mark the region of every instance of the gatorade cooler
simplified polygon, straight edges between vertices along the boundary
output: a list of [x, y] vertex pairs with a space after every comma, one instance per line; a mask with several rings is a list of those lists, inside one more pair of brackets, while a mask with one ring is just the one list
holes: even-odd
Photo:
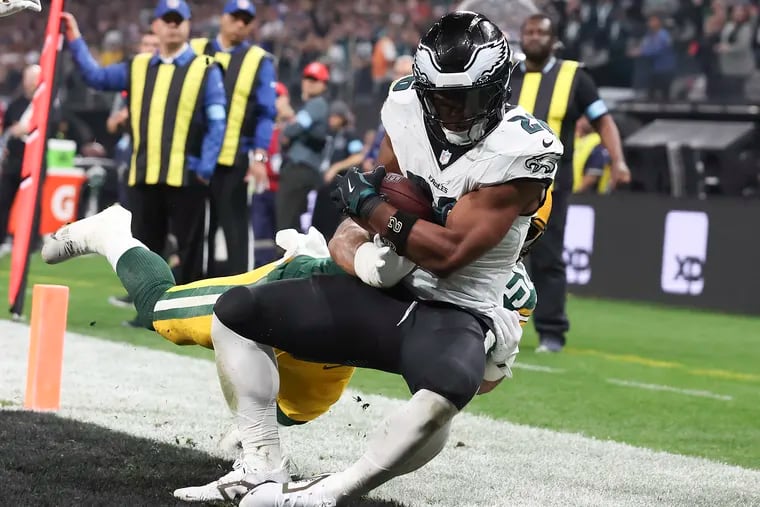
[[[40, 202], [41, 208], [41, 214], [39, 234], [43, 235], [52, 233], [62, 226], [77, 219], [78, 205], [82, 187], [86, 179], [85, 171], [74, 167], [73, 161], [76, 151], [76, 143], [70, 140], [54, 139], [49, 139], [47, 143], [47, 169]], [[14, 203], [9, 222], [9, 233], [13, 234], [16, 221], [16, 207]]]

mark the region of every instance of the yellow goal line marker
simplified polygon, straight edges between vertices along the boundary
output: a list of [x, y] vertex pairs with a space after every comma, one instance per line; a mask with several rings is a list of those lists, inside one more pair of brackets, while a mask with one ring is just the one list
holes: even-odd
[[565, 348], [567, 354], [574, 355], [598, 357], [607, 360], [641, 365], [653, 368], [672, 369], [683, 369], [688, 373], [696, 376], [750, 382], [760, 382], [760, 375], [717, 369], [694, 368], [677, 362], [657, 360], [631, 354], [617, 354], [604, 352], [591, 349]]

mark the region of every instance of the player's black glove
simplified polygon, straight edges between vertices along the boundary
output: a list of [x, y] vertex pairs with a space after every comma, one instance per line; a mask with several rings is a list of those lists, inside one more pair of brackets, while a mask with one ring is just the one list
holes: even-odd
[[386, 174], [385, 166], [379, 166], [370, 173], [361, 173], [358, 167], [351, 168], [342, 176], [336, 176], [336, 188], [331, 192], [330, 197], [340, 211], [350, 216], [368, 219], [372, 212], [383, 200], [380, 194], [380, 186]]

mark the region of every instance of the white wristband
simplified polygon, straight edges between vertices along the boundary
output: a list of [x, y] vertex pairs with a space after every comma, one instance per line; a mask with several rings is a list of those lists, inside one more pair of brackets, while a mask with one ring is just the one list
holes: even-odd
[[381, 287], [381, 282], [377, 267], [380, 247], [376, 246], [373, 242], [366, 242], [359, 246], [356, 251], [354, 259], [354, 268], [356, 275], [366, 284], [375, 287]]

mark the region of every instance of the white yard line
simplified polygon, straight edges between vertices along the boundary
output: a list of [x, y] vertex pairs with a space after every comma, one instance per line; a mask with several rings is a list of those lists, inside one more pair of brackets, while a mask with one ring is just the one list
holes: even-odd
[[[409, 506], [443, 507], [636, 506], [735, 506], [760, 505], [760, 471], [725, 465], [698, 458], [680, 456], [587, 437], [512, 424], [464, 413], [456, 418], [449, 443], [440, 456], [419, 471], [381, 487], [374, 494], [379, 497], [396, 499]], [[169, 443], [192, 441], [201, 450], [227, 458], [217, 444], [230, 423], [217, 382], [213, 362], [70, 334], [66, 337], [61, 415]], [[326, 416], [310, 424], [281, 431], [285, 448], [304, 474], [338, 470], [359, 456], [370, 431], [388, 412], [403, 402], [361, 393], [361, 404], [351, 398], [358, 393], [350, 391]], [[25, 379], [28, 326], [0, 321], [0, 398], [21, 405]]]
[[519, 356], [517, 360], [511, 367], [515, 369], [521, 369], [531, 371], [541, 372], [548, 373], [562, 373], [566, 370], [563, 369], [546, 366], [527, 363], [520, 361]]
[[684, 389], [666, 385], [652, 384], [620, 379], [608, 378], [607, 382], [615, 385], [634, 388], [657, 391], [663, 391], [676, 393], [691, 396], [709, 398], [724, 401], [729, 401], [733, 400], [733, 396], [717, 394], [709, 391], [703, 390]]

